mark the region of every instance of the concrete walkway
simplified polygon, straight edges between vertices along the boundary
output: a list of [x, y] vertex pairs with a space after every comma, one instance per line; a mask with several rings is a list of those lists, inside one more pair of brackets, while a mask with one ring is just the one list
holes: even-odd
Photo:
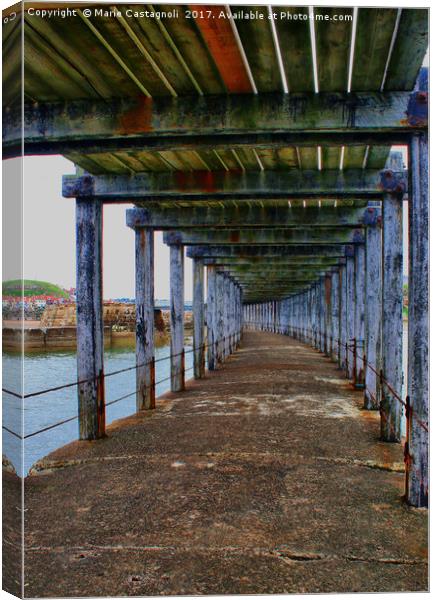
[[186, 393], [165, 395], [154, 412], [125, 419], [111, 426], [106, 440], [90, 443], [72, 443], [44, 459], [42, 472], [26, 479], [26, 596], [67, 596], [395, 591], [427, 589], [426, 511], [411, 509], [401, 502], [404, 478], [401, 446], [378, 442], [378, 414], [361, 410], [362, 394], [354, 391], [330, 360], [308, 347], [281, 335], [246, 332], [240, 349], [219, 371], [208, 374], [205, 380], [189, 383]]

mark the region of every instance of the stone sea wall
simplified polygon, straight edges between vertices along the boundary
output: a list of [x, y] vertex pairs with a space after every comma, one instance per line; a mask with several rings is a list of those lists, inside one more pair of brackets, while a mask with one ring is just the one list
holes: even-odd
[[[24, 350], [33, 350], [75, 349], [77, 344], [76, 329], [76, 315], [75, 304], [47, 306], [38, 327], [17, 328], [13, 327], [3, 327], [3, 350], [20, 351], [24, 341]], [[104, 341], [105, 347], [124, 345], [135, 345], [135, 304], [107, 303], [104, 307]], [[161, 345], [169, 342], [169, 311], [155, 309], [155, 345]], [[187, 331], [192, 328], [192, 314], [189, 310], [185, 312], [185, 327]]]

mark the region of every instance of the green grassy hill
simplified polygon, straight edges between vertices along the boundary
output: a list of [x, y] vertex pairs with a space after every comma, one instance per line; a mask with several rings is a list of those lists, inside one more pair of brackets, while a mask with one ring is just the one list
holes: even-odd
[[[29, 296], [48, 295], [60, 298], [67, 298], [68, 294], [63, 289], [56, 285], [48, 282], [33, 280], [24, 280], [24, 296]], [[4, 296], [14, 296], [19, 297], [21, 294], [21, 280], [9, 280], [2, 283], [2, 291]]]

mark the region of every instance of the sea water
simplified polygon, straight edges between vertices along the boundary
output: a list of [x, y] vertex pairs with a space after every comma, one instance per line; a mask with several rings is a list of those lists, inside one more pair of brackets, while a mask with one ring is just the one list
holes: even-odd
[[[21, 400], [5, 393], [3, 395], [3, 425], [13, 431], [27, 435], [64, 420], [77, 415], [77, 386], [23, 400], [23, 411], [21, 411]], [[24, 443], [23, 461], [21, 461], [21, 440], [3, 428], [3, 453], [13, 464], [18, 474], [26, 474], [35, 462], [56, 449], [78, 438], [78, 420], [72, 421], [26, 439]], [[76, 381], [76, 351], [60, 351], [53, 352], [25, 352], [23, 371], [26, 394]], [[134, 369], [126, 372], [106, 378], [105, 387], [107, 403], [136, 390], [136, 374]], [[170, 365], [169, 361], [170, 347], [164, 346], [155, 349], [155, 373], [156, 381], [167, 380], [156, 386], [156, 396], [161, 395], [170, 389]], [[135, 365], [135, 349], [122, 347], [105, 350], [105, 372], [108, 373], [130, 367]], [[4, 353], [3, 354], [3, 388], [15, 391], [20, 390], [20, 356], [16, 353]], [[106, 408], [106, 424], [136, 412], [136, 400], [134, 392], [131, 396]], [[186, 345], [185, 365], [186, 371], [186, 379], [192, 377], [193, 354], [190, 346]]]

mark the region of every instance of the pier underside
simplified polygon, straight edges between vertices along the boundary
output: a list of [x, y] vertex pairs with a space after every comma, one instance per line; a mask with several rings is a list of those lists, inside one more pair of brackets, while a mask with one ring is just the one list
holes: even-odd
[[402, 446], [379, 441], [378, 413], [363, 410], [363, 392], [356, 391], [335, 364], [311, 347], [279, 334], [245, 331], [240, 347], [221, 367], [199, 380], [188, 382], [184, 392], [168, 394], [157, 400], [157, 410], [145, 411], [108, 426], [106, 438], [92, 442], [74, 442], [41, 461], [26, 480], [25, 596], [95, 596], [185, 594], [412, 591], [427, 590], [427, 511], [410, 507], [400, 500], [404, 483]]

